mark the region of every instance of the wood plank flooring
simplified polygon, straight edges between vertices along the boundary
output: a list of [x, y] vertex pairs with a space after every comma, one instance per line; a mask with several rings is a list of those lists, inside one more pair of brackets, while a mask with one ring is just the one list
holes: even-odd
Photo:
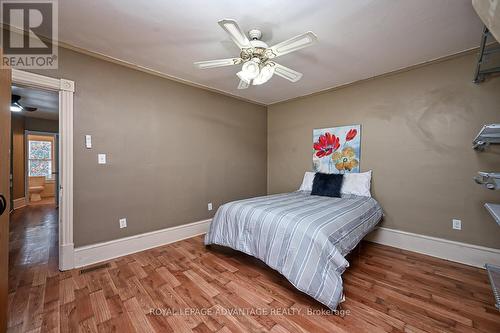
[[243, 332], [469, 332], [500, 332], [500, 313], [495, 309], [486, 274], [483, 270], [385, 246], [365, 242], [350, 258], [351, 266], [343, 276], [346, 296], [346, 301], [342, 304], [343, 316], [325, 313], [328, 309], [306, 295], [299, 292], [280, 275], [253, 258], [233, 251], [205, 248], [201, 236], [109, 261], [109, 266], [82, 274], [77, 270], [62, 272], [57, 271], [57, 214], [52, 206], [33, 206], [18, 210], [11, 216], [9, 291], [9, 332]]

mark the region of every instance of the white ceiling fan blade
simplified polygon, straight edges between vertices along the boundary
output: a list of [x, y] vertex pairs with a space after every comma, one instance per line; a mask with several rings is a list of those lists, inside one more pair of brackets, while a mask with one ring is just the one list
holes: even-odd
[[238, 89], [247, 89], [249, 87], [249, 83], [245, 82], [247, 81], [241, 80], [240, 81], [238, 87]]
[[302, 78], [303, 74], [301, 73], [296, 71], [289, 68], [276, 63], [275, 66], [274, 70], [274, 74], [275, 74], [284, 78], [292, 82], [296, 82]]
[[316, 42], [318, 38], [314, 33], [309, 31], [305, 33], [291, 38], [283, 42], [277, 44], [269, 48], [272, 52], [271, 58], [280, 56], [309, 46]]
[[228, 33], [237, 46], [241, 49], [248, 48], [252, 47], [248, 38], [245, 34], [240, 28], [235, 20], [229, 19], [225, 19], [218, 22], [221, 27]]
[[205, 69], [212, 68], [227, 66], [234, 65], [241, 63], [242, 58], [228, 58], [226, 59], [221, 59], [204, 61], [194, 62], [194, 66], [195, 65], [201, 69]]

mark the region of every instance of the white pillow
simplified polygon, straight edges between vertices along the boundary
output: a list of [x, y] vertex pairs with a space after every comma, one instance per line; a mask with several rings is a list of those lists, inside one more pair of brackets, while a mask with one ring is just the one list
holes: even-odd
[[371, 188], [371, 180], [372, 170], [362, 173], [348, 173], [344, 174], [344, 176], [341, 190], [341, 194], [351, 194], [360, 196], [371, 197], [370, 186]]
[[313, 183], [316, 172], [305, 172], [302, 183], [299, 189], [299, 191], [312, 191]]

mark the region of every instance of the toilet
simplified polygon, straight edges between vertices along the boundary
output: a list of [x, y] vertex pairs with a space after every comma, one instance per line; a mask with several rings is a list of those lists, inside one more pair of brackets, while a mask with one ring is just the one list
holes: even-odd
[[41, 201], [41, 193], [44, 191], [45, 187], [45, 176], [32, 176], [34, 177], [29, 177], [29, 185], [28, 189], [30, 198], [30, 202], [34, 202]]

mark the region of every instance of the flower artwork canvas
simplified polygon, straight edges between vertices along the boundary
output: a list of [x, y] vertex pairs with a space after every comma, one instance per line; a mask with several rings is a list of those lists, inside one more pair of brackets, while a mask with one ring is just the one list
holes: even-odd
[[360, 172], [359, 161], [360, 163], [361, 125], [354, 125], [350, 126], [346, 126], [318, 129], [313, 129], [313, 168], [315, 172], [330, 173], [356, 173]]

